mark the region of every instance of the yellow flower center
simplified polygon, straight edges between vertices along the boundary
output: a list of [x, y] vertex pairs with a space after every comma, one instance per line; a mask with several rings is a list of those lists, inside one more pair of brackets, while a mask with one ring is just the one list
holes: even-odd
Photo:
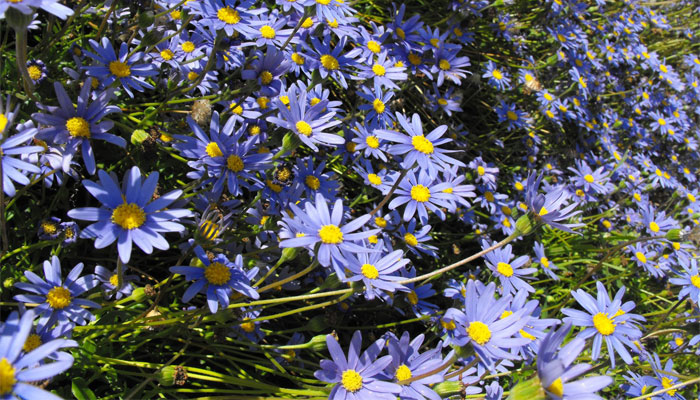
[[412, 305], [417, 305], [419, 300], [416, 292], [414, 291], [410, 291], [407, 295], [407, 297], [409, 301]]
[[338, 244], [343, 242], [343, 234], [339, 227], [330, 223], [329, 225], [324, 225], [318, 232], [322, 242], [326, 244]]
[[647, 261], [647, 259], [645, 255], [641, 252], [636, 252], [635, 255], [638, 260], [643, 263], [646, 263]]
[[222, 285], [226, 283], [230, 280], [231, 274], [230, 269], [226, 266], [218, 262], [214, 262], [205, 268], [204, 274], [205, 278], [210, 284], [217, 285]]
[[496, 69], [494, 69], [492, 73], [492, 75], [495, 79], [500, 80], [503, 78], [503, 75], [500, 70]]
[[557, 378], [547, 389], [547, 391], [557, 396], [562, 397], [564, 393], [563, 388], [563, 383], [561, 378]]
[[499, 262], [497, 265], [497, 271], [501, 274], [507, 277], [511, 277], [513, 274], [513, 269], [511, 265], [509, 263]]
[[422, 62], [422, 58], [418, 55], [415, 53], [409, 53], [408, 58], [409, 62], [413, 65], [416, 66], [421, 64]]
[[304, 135], [308, 137], [312, 134], [312, 129], [310, 125], [306, 122], [302, 120], [298, 121], [295, 125], [297, 132]]
[[244, 168], [244, 164], [242, 160], [239, 156], [235, 155], [230, 155], [227, 159], [227, 165], [228, 169], [234, 172], [239, 172], [243, 170]]
[[362, 275], [367, 278], [370, 279], [377, 279], [379, 275], [377, 268], [373, 265], [371, 264], [363, 264], [361, 268]]
[[71, 301], [70, 290], [60, 286], [56, 286], [47, 293], [46, 297], [49, 304], [53, 309], [62, 309], [70, 305]]
[[223, 154], [218, 145], [216, 142], [211, 142], [206, 146], [205, 151], [210, 157], [219, 157], [223, 156]]
[[444, 59], [441, 59], [439, 62], [439, 68], [444, 71], [448, 70], [452, 67], [451, 66], [448, 60]]
[[269, 71], [265, 70], [260, 73], [260, 75], [261, 83], [264, 85], [268, 85], [272, 82], [273, 78], [273, 76]]
[[518, 120], [518, 115], [514, 112], [510, 110], [507, 113], [507, 118], [512, 121], [514, 121]]
[[118, 285], [118, 275], [116, 274], [114, 274], [110, 277], [109, 282], [112, 286], [117, 287]]
[[187, 53], [190, 53], [194, 51], [195, 50], [195, 46], [193, 42], [189, 41], [186, 41], [181, 44], [181, 46], [182, 50]]
[[589, 183], [593, 183], [594, 182], [594, 178], [591, 174], [587, 174], [584, 176], [584, 180]]
[[309, 17], [307, 17], [302, 24], [302, 27], [306, 29], [307, 29], [313, 26], [313, 20]]
[[375, 99], [373, 102], [373, 108], [377, 114], [382, 114], [385, 110], [385, 106], [384, 102], [380, 99]]
[[66, 128], [72, 137], [79, 137], [90, 138], [91, 135], [90, 130], [90, 124], [84, 119], [80, 117], [72, 117], [66, 121]]
[[650, 221], [649, 228], [650, 230], [655, 233], [659, 232], [660, 228], [656, 222], [652, 221], [651, 223]]
[[295, 53], [292, 53], [291, 58], [297, 65], [303, 65], [305, 62], [305, 58], [298, 53], [297, 52], [293, 52]]
[[174, 55], [174, 53], [169, 49], [167, 49], [160, 52], [160, 56], [165, 60], [168, 61], [173, 59]]
[[8, 120], [6, 116], [2, 113], [0, 113], [0, 133], [2, 133], [5, 129], [7, 125]]
[[594, 326], [600, 334], [607, 336], [613, 334], [616, 326], [610, 318], [605, 314], [599, 311], [593, 318], [593, 322]]
[[421, 202], [425, 202], [429, 200], [431, 196], [430, 189], [420, 184], [419, 184], [412, 187], [411, 192], [411, 198], [416, 201]]
[[443, 319], [441, 319], [441, 326], [446, 330], [450, 331], [456, 329], [456, 325], [454, 321], [447, 321]]
[[337, 19], [333, 18], [335, 19], [331, 20], [327, 19], [327, 24], [332, 28], [337, 28], [339, 27], [339, 23], [338, 23]]
[[468, 328], [466, 329], [467, 333], [472, 340], [480, 345], [484, 345], [490, 340], [491, 336], [491, 332], [488, 326], [482, 322], [478, 321], [474, 321], [470, 323]]
[[429, 40], [429, 41], [433, 47], [439, 47], [439, 39], [437, 38], [433, 38]]
[[230, 25], [236, 24], [240, 22], [241, 18], [237, 11], [230, 7], [225, 7], [217, 10], [217, 18], [223, 22]]
[[7, 359], [3, 357], [0, 361], [0, 395], [5, 395], [10, 394], [16, 382], [15, 375], [15, 368], [9, 363]]
[[386, 72], [385, 68], [380, 64], [374, 64], [374, 67], [373, 65], [372, 70], [376, 76], [384, 76]]
[[485, 168], [482, 166], [478, 166], [477, 168], [477, 172], [479, 176], [483, 176], [485, 173]]
[[674, 344], [675, 342], [676, 346], [681, 346], [683, 343], [683, 338], [679, 337], [674, 339]]
[[699, 288], [700, 290], [700, 275], [696, 275], [698, 274], [691, 276], [690, 281], [691, 279], [691, 284], [697, 288]]
[[[361, 375], [353, 369], [349, 369], [342, 373], [341, 383], [345, 390], [353, 393], [359, 391], [363, 386], [363, 380]], [[330, 1], [328, 0], [316, 0], [317, 2], [326, 1]]]
[[171, 18], [175, 20], [178, 19], [180, 19], [182, 15], [181, 11], [177, 10], [175, 10], [170, 13]]
[[[27, 338], [22, 348], [25, 353], [28, 353], [40, 346], [42, 343], [40, 336], [36, 334], [30, 334]], [[1, 390], [0, 393], [1, 395]]]
[[268, 39], [273, 39], [277, 36], [276, 35], [275, 29], [268, 25], [265, 25], [260, 28], [260, 32], [263, 38]]
[[321, 102], [321, 99], [317, 97], [315, 97], [310, 100], [311, 107], [312, 106], [313, 106]]
[[376, 136], [367, 136], [365, 140], [368, 147], [375, 149], [379, 147], [379, 142]]
[[484, 193], [484, 196], [487, 201], [492, 202], [496, 199], [495, 198], [492, 192], [488, 191]]
[[409, 379], [412, 377], [411, 369], [404, 364], [402, 364], [396, 369], [395, 376], [395, 377], [397, 381], [401, 381]]
[[414, 148], [418, 151], [424, 154], [432, 154], [434, 150], [434, 147], [432, 143], [422, 135], [417, 136], [413, 136], [411, 140]]
[[27, 70], [29, 75], [31, 79], [35, 81], [41, 78], [42, 74], [42, 73], [41, 69], [37, 66], [36, 65], [32, 65], [27, 68]]
[[[504, 319], [513, 314], [513, 311], [507, 310], [506, 310], [500, 315], [499, 319]], [[464, 296], [467, 294], [465, 293], [462, 295]]]
[[444, 106], [448, 104], [447, 100], [443, 98], [439, 98], [437, 101], [439, 105]]
[[404, 240], [407, 245], [411, 246], [415, 246], [418, 244], [418, 240], [417, 239], [414, 235], [410, 233], [406, 233], [404, 236]]
[[549, 209], [548, 211], [544, 206], [542, 206], [538, 214], [539, 216], [543, 216], [549, 213]]
[[[380, 227], [381, 228], [385, 228], [387, 225], [387, 220], [382, 217], [375, 217], [374, 221], [376, 225]], [[381, 179], [380, 182], [381, 184]]]
[[395, 31], [397, 35], [400, 39], [405, 40], [406, 36], [404, 31], [402, 28], [398, 27], [397, 27]]
[[112, 74], [119, 78], [127, 77], [131, 75], [130, 67], [126, 64], [120, 61], [112, 61], [109, 65], [109, 69]]
[[[669, 378], [664, 376], [663, 378], [662, 376], [662, 386], [666, 389], [673, 386], [674, 382]], [[668, 390], [667, 392], [670, 396], [674, 396], [677, 390], [678, 389], [671, 389], [673, 390]]]
[[381, 178], [378, 175], [374, 174], [368, 174], [368, 179], [371, 184], [376, 185], [380, 185], [382, 182]]
[[146, 214], [137, 204], [131, 203], [124, 203], [115, 208], [111, 217], [112, 222], [120, 226], [124, 229], [130, 230], [138, 228], [143, 225], [146, 219]]
[[[261, 133], [261, 129], [260, 126], [256, 125], [252, 125], [248, 130], [248, 133], [253, 136], [255, 136]], [[269, 152], [269, 150], [265, 151], [268, 152]], [[260, 150], [259, 152], [261, 152]]]
[[305, 179], [305, 184], [310, 188], [313, 190], [318, 190], [320, 187], [320, 180], [316, 177], [312, 175], [308, 175]]
[[58, 228], [57, 227], [54, 223], [50, 222], [43, 222], [41, 225], [42, 231], [49, 235], [52, 235], [56, 233]]
[[237, 115], [242, 115], [243, 111], [243, 107], [240, 105], [234, 102], [232, 102], [230, 106], [230, 108], [231, 112]]
[[321, 62], [322, 66], [328, 70], [335, 70], [339, 69], [339, 64], [336, 58], [331, 55], [328, 54], [326, 55], [321, 56]]
[[195, 81], [199, 76], [199, 74], [198, 73], [194, 71], [190, 71], [187, 76], [190, 81]]
[[381, 46], [375, 41], [369, 41], [367, 44], [367, 48], [372, 52], [376, 54], [378, 54], [381, 50]]
[[268, 106], [269, 101], [270, 101], [268, 97], [264, 96], [262, 96], [256, 99], [256, 103], [258, 104], [261, 109], [266, 109]]
[[549, 268], [550, 263], [547, 257], [542, 257], [540, 260], [541, 265], [545, 268]]
[[536, 338], [534, 336], [522, 329], [519, 332], [521, 336], [532, 341], [534, 341]]
[[251, 333], [255, 331], [255, 323], [249, 320], [251, 319], [247, 317], [243, 319], [244, 322], [240, 325], [243, 330], [247, 333]]

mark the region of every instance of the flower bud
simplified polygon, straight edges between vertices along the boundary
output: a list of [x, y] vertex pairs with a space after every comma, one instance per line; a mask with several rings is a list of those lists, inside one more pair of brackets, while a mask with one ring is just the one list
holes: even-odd
[[317, 335], [312, 338], [308, 343], [309, 344], [309, 348], [315, 351], [325, 351], [327, 348], [326, 335]]
[[461, 382], [457, 381], [444, 381], [431, 388], [442, 398], [448, 398], [455, 395], [459, 394], [461, 390]]
[[525, 236], [533, 232], [535, 227], [535, 224], [529, 214], [523, 214], [516, 222], [516, 233], [522, 236]]
[[305, 329], [310, 331], [313, 332], [320, 332], [324, 330], [329, 326], [326, 322], [325, 317], [321, 315], [318, 315], [314, 317], [306, 324]]
[[545, 400], [545, 392], [538, 377], [535, 376], [529, 380], [518, 382], [511, 390], [507, 400]]
[[680, 229], [671, 229], [666, 233], [665, 238], [670, 241], [677, 242], [681, 240], [682, 232]]
[[25, 31], [29, 25], [32, 21], [33, 17], [33, 13], [25, 14], [13, 7], [9, 7], [5, 13], [5, 17], [7, 24], [11, 26], [16, 32]]
[[299, 248], [295, 248], [289, 247], [290, 248], [285, 248], [282, 250], [282, 254], [278, 262], [279, 266], [280, 265], [285, 262], [288, 262], [293, 260], [297, 257], [299, 250]]
[[147, 295], [144, 288], [142, 287], [138, 287], [134, 289], [133, 290], [130, 297], [133, 302], [140, 303], [142, 302], [146, 299]]

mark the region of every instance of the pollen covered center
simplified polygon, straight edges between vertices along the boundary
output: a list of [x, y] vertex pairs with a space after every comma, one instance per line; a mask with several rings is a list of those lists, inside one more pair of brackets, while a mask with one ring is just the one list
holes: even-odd
[[507, 277], [511, 277], [513, 274], [513, 269], [511, 265], [509, 263], [499, 262], [497, 265], [497, 271], [501, 274]]
[[62, 309], [68, 306], [71, 302], [70, 290], [60, 286], [56, 286], [47, 293], [46, 297], [49, 304], [53, 309]]
[[205, 151], [210, 157], [218, 157], [223, 156], [223, 154], [218, 145], [216, 142], [211, 142], [206, 146]]
[[444, 71], [450, 70], [451, 66], [449, 61], [445, 59], [441, 59], [439, 62], [439, 68]]
[[5, 395], [11, 392], [16, 382], [15, 375], [15, 368], [9, 363], [7, 359], [3, 357], [0, 361], [0, 395]]
[[240, 23], [241, 17], [237, 11], [230, 7], [225, 7], [217, 10], [217, 18], [223, 22], [230, 25]]
[[230, 155], [227, 159], [227, 165], [228, 169], [234, 172], [239, 172], [243, 170], [244, 168], [244, 164], [241, 158], [237, 155]]
[[585, 181], [589, 183], [593, 183], [594, 182], [594, 178], [591, 174], [587, 174], [583, 177]]
[[42, 74], [42, 73], [41, 69], [37, 66], [36, 65], [32, 65], [27, 68], [27, 70], [29, 75], [32, 80], [36, 81], [40, 79]]
[[367, 278], [370, 279], [377, 279], [379, 275], [377, 268], [373, 265], [371, 264], [363, 264], [361, 268], [362, 275]]
[[416, 201], [421, 202], [426, 202], [430, 199], [431, 195], [430, 189], [420, 184], [419, 184], [412, 187], [411, 192], [411, 198]]
[[205, 278], [210, 284], [217, 285], [222, 285], [226, 283], [230, 280], [231, 274], [230, 269], [226, 266], [218, 262], [214, 262], [205, 268], [204, 274]]
[[72, 117], [66, 121], [66, 128], [72, 137], [79, 137], [90, 138], [91, 135], [90, 130], [90, 126], [88, 122], [84, 119], [80, 117]]
[[269, 39], [273, 39], [276, 37], [276, 33], [275, 29], [268, 25], [265, 25], [260, 28], [260, 32], [263, 38]]
[[320, 237], [322, 242], [326, 244], [338, 244], [343, 242], [343, 234], [339, 227], [330, 223], [329, 225], [325, 225], [320, 229], [318, 233]]
[[380, 99], [375, 99], [373, 102], [373, 108], [377, 114], [382, 114], [385, 110], [385, 103]]
[[432, 143], [422, 135], [412, 136], [411, 142], [415, 149], [420, 152], [424, 154], [432, 154], [434, 150], [434, 147]]
[[371, 136], [371, 135], [366, 137], [365, 141], [368, 147], [375, 149], [379, 147], [379, 142], [376, 136]]
[[593, 316], [593, 322], [594, 326], [600, 334], [607, 336], [613, 334], [616, 326], [610, 318], [605, 314], [600, 312]]
[[111, 218], [112, 222], [124, 228], [129, 230], [138, 228], [144, 224], [146, 217], [145, 213], [137, 204], [131, 203], [125, 203], [118, 206], [113, 212]]
[[312, 134], [312, 127], [306, 122], [302, 120], [298, 121], [295, 125], [297, 132], [304, 135], [308, 137]]
[[321, 56], [321, 62], [322, 66], [328, 70], [335, 70], [339, 69], [339, 63], [336, 58], [331, 55], [328, 54], [326, 55]]
[[406, 233], [404, 236], [404, 241], [410, 246], [415, 246], [418, 244], [418, 240], [417, 239], [414, 235], [410, 233]]
[[359, 391], [363, 386], [363, 380], [361, 375], [356, 371], [352, 369], [348, 369], [342, 373], [341, 383], [346, 390], [353, 393]]
[[380, 64], [374, 64], [372, 68], [373, 73], [377, 76], [384, 76], [386, 72], [385, 67]]
[[112, 74], [119, 78], [127, 77], [131, 75], [130, 67], [126, 64], [120, 61], [113, 61], [109, 63], [109, 69]]
[[484, 345], [490, 340], [491, 336], [491, 331], [487, 325], [480, 321], [474, 321], [470, 323], [467, 329], [467, 333], [471, 339], [480, 345]]
[[700, 275], [697, 275], [697, 274], [690, 277], [691, 284], [697, 288], [699, 288], [700, 290]]
[[374, 185], [380, 185], [382, 182], [382, 180], [378, 175], [374, 174], [369, 174], [367, 177], [369, 182]]
[[316, 177], [312, 175], [308, 175], [305, 179], [305, 184], [310, 188], [313, 190], [318, 190], [320, 187], [320, 180]]
[[563, 387], [563, 383], [561, 377], [560, 377], [551, 383], [551, 385], [546, 390], [557, 396], [562, 397], [563, 397], [564, 392]]
[[25, 353], [28, 353], [40, 346], [42, 343], [40, 336], [36, 334], [30, 334], [27, 338], [22, 348]]
[[396, 370], [395, 374], [395, 378], [399, 381], [407, 380], [412, 378], [412, 374], [410, 368], [404, 364], [401, 364]]
[[113, 274], [109, 279], [109, 282], [112, 286], [117, 287], [118, 285], [118, 276], [117, 274]]

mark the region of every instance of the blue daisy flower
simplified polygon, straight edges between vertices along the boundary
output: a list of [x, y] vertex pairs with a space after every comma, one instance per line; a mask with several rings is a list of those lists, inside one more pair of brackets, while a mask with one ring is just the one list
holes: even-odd
[[612, 367], [615, 368], [615, 351], [628, 365], [634, 361], [625, 347], [636, 348], [633, 342], [641, 338], [642, 334], [636, 324], [637, 320], [642, 321], [646, 320], [642, 316], [628, 312], [635, 307], [632, 301], [622, 304], [622, 299], [625, 289], [624, 285], [617, 293], [615, 298], [611, 301], [606, 288], [601, 282], [597, 282], [597, 300], [580, 288], [571, 294], [586, 311], [581, 311], [568, 308], [562, 309], [562, 313], [568, 316], [563, 319], [565, 323], [571, 323], [575, 326], [581, 326], [585, 329], [576, 336], [585, 339], [594, 336], [591, 358], [595, 360], [599, 357], [602, 341], [606, 341]]
[[101, 65], [95, 66], [87, 66], [83, 67], [87, 72], [88, 75], [98, 78], [101, 84], [108, 86], [114, 81], [118, 80], [129, 96], [133, 97], [132, 89], [141, 92], [145, 89], [153, 89], [154, 87], [149, 83], [145, 81], [146, 77], [157, 75], [158, 71], [155, 65], [150, 63], [139, 63], [143, 57], [143, 52], [137, 52], [130, 55], [127, 43], [123, 42], [121, 43], [118, 56], [115, 52], [108, 38], [103, 37], [100, 44], [91, 38], [89, 42], [95, 53], [85, 51], [85, 54]]
[[403, 215], [403, 220], [407, 222], [412, 219], [417, 210], [421, 223], [426, 223], [428, 219], [427, 211], [430, 210], [443, 220], [446, 216], [442, 209], [443, 207], [453, 211], [452, 194], [443, 192], [451, 186], [448, 182], [437, 183], [426, 173], [421, 170], [417, 176], [412, 172], [408, 173], [401, 181], [396, 191], [396, 196], [389, 204], [389, 209], [393, 210], [402, 205], [406, 204]]
[[294, 214], [294, 218], [285, 217], [283, 221], [296, 233], [296, 237], [289, 238], [280, 242], [279, 248], [296, 247], [306, 247], [311, 249], [315, 244], [320, 243], [317, 256], [320, 264], [327, 267], [332, 265], [341, 279], [345, 278], [344, 268], [347, 261], [342, 253], [362, 253], [374, 251], [355, 243], [379, 232], [380, 228], [360, 232], [352, 233], [366, 224], [372, 217], [368, 214], [361, 216], [346, 224], [343, 224], [344, 214], [343, 202], [340, 198], [336, 200], [331, 213], [328, 207], [326, 198], [322, 194], [317, 192], [314, 203], [306, 201], [304, 211], [295, 204], [288, 204]]
[[316, 144], [332, 146], [343, 144], [346, 141], [341, 136], [324, 132], [327, 129], [341, 124], [340, 120], [334, 119], [335, 112], [324, 112], [328, 101], [322, 101], [313, 106], [308, 107], [306, 91], [297, 89], [296, 85], [288, 91], [289, 103], [289, 108], [278, 98], [276, 102], [279, 115], [267, 117], [267, 121], [285, 129], [291, 130], [305, 144], [315, 151], [318, 151]]
[[528, 209], [538, 222], [544, 223], [558, 229], [571, 233], [575, 233], [571, 228], [583, 226], [581, 223], [562, 223], [562, 221], [566, 221], [579, 214], [582, 211], [574, 211], [578, 204], [575, 202], [565, 205], [569, 200], [571, 196], [564, 186], [549, 186], [546, 190], [547, 194], [542, 194], [538, 193], [543, 174], [536, 175], [533, 171], [528, 177], [525, 186], [525, 202]]
[[536, 261], [540, 264], [544, 272], [551, 278], [556, 281], [560, 280], [559, 276], [554, 271], [559, 269], [555, 264], [546, 257], [544, 246], [539, 242], [534, 242], [534, 249]]
[[79, 263], [72, 269], [64, 280], [61, 273], [61, 266], [58, 257], [54, 256], [49, 260], [43, 262], [45, 280], [28, 270], [23, 274], [30, 282], [19, 282], [15, 284], [16, 288], [33, 293], [17, 295], [13, 299], [25, 303], [35, 303], [40, 304], [34, 309], [40, 318], [39, 325], [52, 327], [55, 323], [64, 324], [73, 322], [79, 325], [84, 325], [91, 321], [95, 320], [95, 316], [83, 307], [101, 308], [99, 304], [89, 300], [78, 298], [83, 293], [97, 286], [97, 279], [91, 274], [80, 276], [83, 270], [83, 263]]
[[[130, 282], [139, 280], [138, 275], [123, 275], [121, 288], [117, 287], [119, 286], [118, 270], [112, 271], [100, 265], [95, 265], [95, 277], [102, 285], [103, 293], [105, 298], [118, 300], [124, 297], [128, 297], [132, 294], [134, 287]], [[129, 267], [123, 266], [124, 270]]]
[[486, 65], [486, 72], [481, 76], [488, 79], [488, 83], [499, 90], [503, 91], [510, 88], [510, 75], [505, 71], [500, 68], [493, 61], [489, 61]]
[[181, 232], [186, 228], [176, 221], [193, 215], [190, 210], [177, 208], [164, 210], [182, 195], [182, 190], [175, 190], [165, 194], [152, 201], [159, 177], [158, 172], [152, 172], [143, 182], [139, 168], [135, 166], [125, 173], [122, 188], [119, 187], [117, 177], [102, 170], [98, 170], [99, 183], [83, 179], [83, 184], [88, 191], [102, 203], [103, 207], [99, 208], [92, 207], [78, 208], [69, 211], [68, 215], [72, 218], [96, 222], [83, 230], [81, 234], [82, 238], [96, 238], [95, 248], [100, 249], [108, 246], [116, 240], [120, 259], [125, 264], [130, 261], [133, 242], [147, 254], [151, 254], [154, 247], [166, 251], [170, 246], [161, 233], [166, 232]]
[[397, 396], [402, 390], [401, 386], [391, 382], [387, 382], [382, 379], [383, 371], [392, 361], [392, 357], [388, 355], [377, 359], [385, 344], [385, 339], [379, 339], [368, 347], [365, 351], [360, 354], [362, 339], [360, 331], [355, 331], [350, 344], [347, 357], [346, 356], [335, 338], [331, 335], [326, 336], [327, 348], [333, 360], [321, 360], [321, 369], [315, 372], [314, 376], [321, 381], [335, 384], [329, 395], [329, 400], [341, 400], [351, 398], [368, 398], [386, 400], [395, 400]]
[[230, 296], [235, 291], [253, 299], [259, 299], [259, 293], [249, 285], [258, 272], [259, 268], [255, 267], [246, 272], [243, 267], [243, 257], [239, 254], [232, 263], [224, 254], [216, 254], [211, 260], [201, 246], [195, 246], [194, 251], [205, 268], [193, 266], [175, 266], [170, 268], [171, 272], [184, 275], [186, 279], [196, 281], [184, 292], [182, 302], [188, 302], [197, 294], [206, 291], [208, 305], [211, 312], [216, 313], [220, 304], [224, 308], [228, 308]]
[[365, 286], [365, 299], [371, 300], [385, 292], [393, 293], [397, 291], [406, 291], [408, 288], [396, 282], [405, 279], [398, 273], [411, 261], [403, 257], [403, 251], [396, 250], [388, 254], [383, 254], [384, 242], [380, 240], [374, 247], [375, 252], [369, 253], [359, 253], [355, 256], [351, 254], [346, 255], [346, 259], [349, 261], [346, 266], [354, 275], [346, 279], [350, 282], [361, 280]]
[[595, 376], [573, 381], [577, 377], [591, 368], [589, 364], [582, 364], [572, 365], [578, 356], [586, 347], [584, 339], [576, 337], [560, 349], [561, 344], [571, 329], [571, 324], [565, 324], [557, 330], [551, 330], [541, 343], [537, 356], [537, 372], [542, 387], [550, 397], [558, 400], [589, 399], [604, 399], [594, 393], [608, 386], [613, 382], [612, 378], [605, 376]]
[[34, 164], [15, 158], [17, 156], [33, 156], [45, 149], [41, 146], [26, 145], [30, 140], [34, 138], [38, 131], [33, 126], [24, 128], [24, 125], [18, 126], [19, 132], [14, 135], [5, 134], [9, 129], [17, 113], [19, 106], [12, 112], [3, 108], [9, 108], [9, 95], [4, 107], [0, 99], [0, 158], [2, 165], [3, 190], [6, 195], [11, 197], [15, 195], [16, 189], [13, 182], [22, 185], [26, 185], [30, 183], [27, 173], [40, 173], [41, 169]]
[[385, 369], [386, 375], [391, 376], [398, 382], [414, 378], [430, 372], [434, 373], [401, 386], [402, 390], [399, 395], [401, 399], [420, 400], [424, 399], [437, 400], [443, 398], [430, 387], [445, 380], [444, 375], [447, 369], [436, 371], [444, 363], [440, 352], [441, 348], [439, 342], [437, 347], [428, 350], [422, 353], [418, 352], [423, 344], [425, 336], [421, 333], [411, 341], [409, 332], [404, 332], [399, 339], [390, 336], [388, 343], [388, 351], [393, 360]]
[[461, 346], [471, 343], [482, 361], [487, 365], [492, 366], [495, 361], [513, 359], [518, 358], [510, 350], [519, 348], [529, 343], [530, 340], [524, 337], [512, 337], [524, 328], [530, 319], [527, 308], [523, 308], [503, 318], [500, 317], [512, 301], [512, 296], [508, 295], [496, 300], [494, 296], [496, 288], [495, 283], [491, 282], [481, 293], [477, 293], [477, 283], [470, 279], [467, 284], [466, 296], [463, 309], [450, 308], [446, 311], [444, 318], [457, 324], [453, 342]]
[[[0, 395], [4, 398], [40, 399], [59, 400], [61, 398], [39, 387], [34, 383], [46, 380], [67, 370], [72, 366], [74, 359], [69, 353], [57, 350], [68, 347], [78, 347], [76, 341], [64, 339], [54, 339], [42, 344], [30, 351], [23, 352], [24, 347], [31, 332], [35, 315], [34, 310], [28, 310], [20, 317], [16, 311], [11, 312], [5, 322], [0, 325]], [[46, 363], [46, 359], [54, 360]]]
[[700, 276], [696, 258], [679, 257], [679, 263], [684, 270], [677, 272], [680, 277], [668, 279], [670, 283], [681, 286], [681, 289], [678, 294], [678, 298], [682, 299], [687, 296], [696, 303], [700, 303]]
[[[536, 272], [536, 268], [521, 268], [529, 264], [530, 260], [529, 256], [521, 256], [511, 261], [513, 257], [512, 252], [512, 247], [510, 244], [494, 250], [485, 255], [486, 263], [487, 267], [498, 277], [502, 286], [500, 290], [502, 295], [516, 294], [521, 291], [534, 292], [534, 288], [521, 278], [531, 278], [532, 273]], [[493, 245], [485, 240], [481, 245], [484, 249]]]
[[427, 135], [423, 134], [422, 122], [418, 114], [413, 114], [410, 122], [402, 113], [395, 113], [401, 127], [405, 130], [406, 134], [388, 130], [377, 130], [379, 138], [398, 143], [389, 147], [388, 152], [394, 155], [405, 155], [401, 166], [409, 170], [417, 163], [421, 169], [426, 169], [430, 178], [435, 178], [438, 172], [452, 166], [466, 166], [462, 162], [446, 155], [453, 151], [443, 149], [437, 146], [453, 141], [448, 138], [441, 138], [447, 131], [447, 125], [439, 126]]
[[0, 19], [5, 18], [6, 11], [10, 8], [12, 8], [26, 15], [33, 15], [38, 7], [39, 8], [64, 20], [69, 16], [73, 15], [73, 10], [59, 3], [58, 0], [26, 0], [20, 1], [2, 0], [0, 3]]
[[114, 125], [113, 121], [99, 121], [108, 114], [121, 112], [119, 107], [108, 105], [111, 95], [110, 91], [103, 91], [90, 104], [92, 78], [88, 78], [82, 88], [77, 100], [77, 107], [74, 107], [63, 86], [57, 81], [53, 84], [60, 107], [44, 106], [48, 113], [36, 113], [32, 115], [33, 119], [46, 127], [39, 130], [37, 138], [55, 144], [66, 144], [66, 152], [63, 159], [64, 170], [68, 169], [71, 161], [76, 153], [80, 152], [88, 172], [92, 175], [96, 170], [96, 164], [91, 139], [103, 140], [123, 148], [126, 148], [126, 141], [121, 137], [108, 133]]

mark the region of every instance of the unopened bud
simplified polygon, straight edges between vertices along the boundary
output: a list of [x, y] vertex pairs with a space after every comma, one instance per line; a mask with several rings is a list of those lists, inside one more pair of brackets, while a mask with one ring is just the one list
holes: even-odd
[[315, 351], [325, 351], [327, 348], [326, 335], [317, 335], [312, 338], [308, 343], [309, 344], [309, 348]]
[[535, 227], [535, 224], [529, 214], [525, 214], [517, 219], [516, 224], [516, 233], [522, 236], [525, 236], [533, 232]]
[[545, 400], [545, 392], [538, 377], [536, 376], [531, 379], [525, 381], [521, 381], [512, 388], [508, 397], [507, 400]]
[[134, 289], [133, 290], [130, 297], [134, 302], [139, 303], [143, 302], [147, 297], [147, 295], [145, 289], [141, 287], [138, 287]]
[[431, 388], [442, 398], [448, 398], [455, 395], [459, 394], [461, 391], [461, 382], [457, 381], [444, 381]]
[[679, 229], [671, 229], [666, 233], [665, 238], [671, 241], [676, 242], [680, 241], [682, 237], [683, 232]]

